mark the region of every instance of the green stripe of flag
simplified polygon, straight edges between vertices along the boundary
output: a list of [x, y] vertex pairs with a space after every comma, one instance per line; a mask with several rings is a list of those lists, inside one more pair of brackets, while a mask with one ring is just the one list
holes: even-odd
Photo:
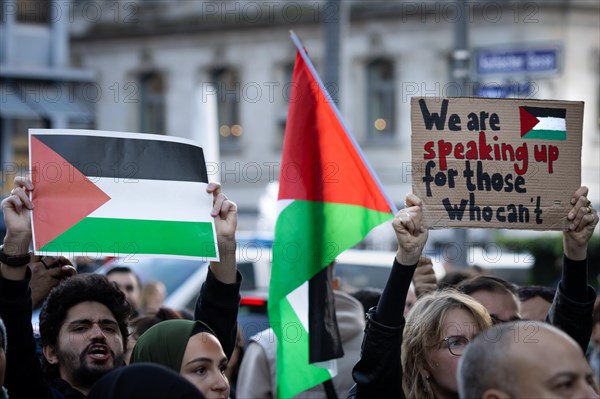
[[273, 267], [270, 288], [270, 293], [279, 297], [283, 297], [311, 278], [324, 267], [334, 260], [338, 254], [362, 241], [369, 231], [380, 224], [393, 218], [392, 213], [385, 213], [354, 205], [295, 200], [280, 213], [276, 223], [276, 234], [273, 252], [273, 265], [278, 264], [277, 268]]
[[[215, 257], [216, 253], [211, 222], [185, 222], [177, 221], [94, 218], [87, 217], [82, 220], [64, 233], [40, 249], [41, 252], [56, 252], [65, 254], [82, 251], [91, 253], [96, 252], [109, 256], [116, 253], [124, 253], [132, 255], [141, 254], [158, 254], [188, 256]], [[83, 237], [94, 237], [87, 240]]]
[[[315, 368], [308, 363], [308, 336], [305, 341], [293, 342], [286, 336], [286, 329], [293, 323], [299, 322], [286, 297], [290, 293], [306, 282], [332, 261], [344, 250], [353, 246], [362, 240], [372, 228], [392, 218], [392, 213], [385, 213], [354, 205], [295, 200], [281, 211], [277, 220], [275, 241], [273, 247], [273, 263], [269, 295], [269, 315], [272, 326], [278, 338], [278, 354], [284, 353], [284, 359], [277, 362], [278, 384], [278, 397], [287, 398], [295, 395], [309, 387], [331, 378], [326, 369], [316, 377], [311, 376]], [[293, 353], [300, 350], [305, 352], [304, 362], [299, 361], [298, 357], [285, 355], [289, 349]], [[315, 384], [314, 377], [319, 379]]]
[[282, 367], [289, 371], [293, 369], [292, 373], [283, 373], [281, 382], [284, 387], [279, 387], [280, 393], [277, 398], [288, 398], [307, 389], [307, 386], [315, 386], [333, 377], [327, 369], [311, 365], [309, 361], [309, 339], [308, 332], [303, 326], [289, 302], [284, 298], [280, 303], [281, 316], [284, 321], [281, 325], [277, 343], [283, 341], [284, 349], [282, 358], [277, 358], [277, 367], [278, 371]]
[[532, 139], [530, 138], [537, 139], [555, 140], [566, 141], [566, 131], [552, 130], [532, 130], [523, 137], [525, 138]]

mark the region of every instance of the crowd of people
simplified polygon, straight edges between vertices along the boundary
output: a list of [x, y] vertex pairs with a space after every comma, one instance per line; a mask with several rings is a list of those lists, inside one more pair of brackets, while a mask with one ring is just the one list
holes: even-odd
[[[275, 398], [277, 339], [271, 330], [262, 331], [243, 344], [237, 321], [240, 298], [241, 275], [236, 266], [237, 206], [225, 196], [219, 184], [211, 183], [206, 188], [213, 198], [212, 212], [221, 261], [211, 263], [192, 316], [161, 306], [165, 289], [159, 282], [143, 287], [133, 271], [117, 267], [105, 276], [92, 273], [78, 274], [70, 261], [63, 257], [39, 257], [31, 254], [30, 194], [35, 188], [29, 180], [17, 177], [11, 195], [1, 202], [7, 231], [0, 254], [0, 399], [59, 398]], [[582, 187], [573, 194], [568, 229], [563, 234], [562, 278], [556, 287], [519, 287], [500, 278], [476, 273], [456, 273], [437, 282], [430, 260], [422, 255], [429, 234], [423, 220], [421, 200], [413, 194], [407, 195], [405, 206], [391, 222], [399, 246], [384, 291], [370, 290], [350, 294], [340, 291], [332, 263], [326, 270], [334, 291], [335, 308], [344, 350], [336, 377], [297, 396], [301, 398], [383, 398], [440, 399], [547, 398], [599, 398], [598, 373], [599, 349], [589, 350], [592, 335], [600, 344], [600, 307], [595, 308], [596, 292], [587, 282], [587, 245], [598, 223], [598, 212], [590, 206], [587, 188]], [[38, 351], [31, 322], [32, 310], [41, 304]]]

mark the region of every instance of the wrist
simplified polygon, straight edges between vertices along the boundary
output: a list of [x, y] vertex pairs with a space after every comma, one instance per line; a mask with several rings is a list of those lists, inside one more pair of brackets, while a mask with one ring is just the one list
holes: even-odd
[[409, 266], [413, 266], [417, 264], [420, 258], [420, 252], [418, 253], [415, 251], [408, 251], [405, 249], [401, 249], [399, 248], [396, 254], [396, 261], [402, 265]]
[[31, 252], [27, 252], [16, 254], [11, 251], [7, 251], [8, 248], [13, 249], [10, 244], [7, 248], [5, 245], [0, 245], [0, 263], [9, 267], [19, 268], [27, 266], [30, 262], [31, 258]]
[[13, 234], [7, 233], [4, 239], [3, 243], [4, 253], [7, 255], [19, 255], [24, 254], [29, 252], [29, 248], [31, 240], [31, 236], [27, 233], [19, 234]]
[[217, 243], [219, 251], [220, 254], [224, 255], [231, 254], [235, 255], [237, 244], [235, 237], [227, 237], [219, 236], [217, 239]]
[[582, 245], [578, 245], [574, 240], [568, 239], [568, 237], [564, 237], [563, 242], [563, 252], [566, 257], [572, 260], [583, 260], [587, 258], [587, 252], [588, 248], [587, 241]]
[[569, 248], [565, 247], [564, 251], [564, 255], [568, 258], [572, 260], [577, 261], [585, 260], [587, 257], [587, 247], [585, 248]]

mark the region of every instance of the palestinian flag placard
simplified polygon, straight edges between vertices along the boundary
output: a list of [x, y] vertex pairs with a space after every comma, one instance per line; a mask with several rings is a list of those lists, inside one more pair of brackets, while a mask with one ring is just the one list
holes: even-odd
[[202, 148], [190, 140], [158, 135], [79, 130], [53, 130], [31, 129], [29, 133], [30, 162], [34, 187], [32, 198], [35, 207], [32, 214], [34, 252], [45, 255], [84, 256], [120, 256], [145, 255], [184, 258], [200, 258], [204, 260], [218, 260], [215, 227], [210, 212], [212, 208], [212, 195], [205, 192], [208, 181], [206, 167]]
[[547, 108], [519, 106], [521, 127], [521, 136], [525, 139], [536, 139], [555, 140], [566, 141], [566, 109], [562, 108]]

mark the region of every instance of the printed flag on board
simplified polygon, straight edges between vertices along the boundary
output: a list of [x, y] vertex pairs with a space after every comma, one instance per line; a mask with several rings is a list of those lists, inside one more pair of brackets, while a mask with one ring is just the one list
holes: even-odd
[[277, 397], [288, 398], [332, 378], [336, 369], [331, 360], [342, 355], [330, 286], [324, 272], [337, 255], [361, 241], [371, 229], [392, 218], [396, 208], [382, 192], [381, 186], [365, 161], [357, 145], [347, 131], [341, 118], [298, 40], [292, 32], [292, 37], [298, 49], [292, 80], [292, 85], [281, 165], [278, 201], [279, 215], [276, 223], [269, 300], [269, 319], [277, 337]]
[[520, 106], [521, 136], [526, 139], [536, 139], [555, 140], [566, 141], [566, 109], [562, 108], [547, 108]]
[[34, 187], [32, 198], [35, 207], [32, 214], [32, 223], [35, 253], [99, 256], [145, 255], [210, 259], [218, 259], [214, 224], [211, 216], [212, 198], [206, 191], [208, 180], [202, 148], [190, 141], [167, 136], [79, 130], [53, 130], [31, 129], [30, 134], [30, 162]]

